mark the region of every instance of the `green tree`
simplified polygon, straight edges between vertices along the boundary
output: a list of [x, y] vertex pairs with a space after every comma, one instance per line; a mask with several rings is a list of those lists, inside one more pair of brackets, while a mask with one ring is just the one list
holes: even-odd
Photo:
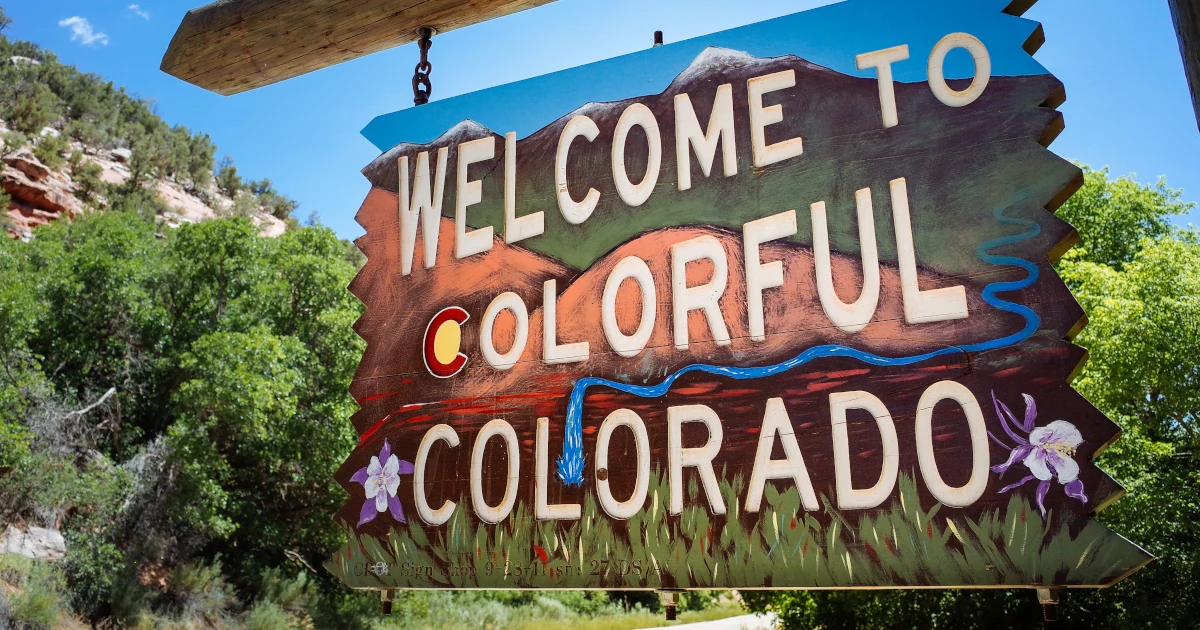
[[243, 188], [243, 182], [239, 175], [231, 157], [227, 155], [223, 158], [218, 166], [218, 170], [216, 174], [216, 183], [218, 190], [228, 197], [234, 199]]
[[44, 83], [29, 81], [22, 84], [17, 90], [15, 97], [15, 102], [9, 109], [7, 116], [13, 128], [20, 131], [31, 134], [37, 134], [45, 127], [59, 118], [59, 99]]
[[[36, 357], [29, 346], [29, 341], [36, 329], [38, 320], [45, 314], [45, 306], [36, 297], [36, 280], [31, 277], [32, 270], [22, 252], [24, 244], [0, 235], [0, 278], [6, 278], [0, 285], [0, 478], [8, 470], [27, 459], [32, 435], [27, 425], [20, 421], [29, 408], [32, 397], [45, 390], [46, 384]], [[7, 194], [0, 192], [0, 204], [6, 209], [8, 204]]]
[[62, 154], [70, 147], [65, 137], [61, 135], [49, 134], [40, 138], [33, 152], [38, 159], [49, 168], [56, 170], [60, 169], [67, 160]]
[[273, 186], [269, 178], [257, 181], [251, 181], [246, 184], [247, 189], [257, 197], [259, 204], [265, 208], [267, 212], [282, 220], [288, 219], [300, 204], [279, 193]]
[[2, 7], [0, 7], [0, 32], [3, 32], [12, 22], [11, 18], [7, 16]]
[[75, 194], [83, 201], [92, 201], [98, 193], [104, 189], [105, 184], [100, 177], [104, 169], [98, 164], [81, 159], [76, 167], [72, 167], [72, 177], [76, 186]]
[[188, 149], [184, 174], [188, 190], [194, 193], [201, 192], [209, 186], [213, 178], [214, 158], [216, 147], [208, 135], [198, 133], [188, 138]]

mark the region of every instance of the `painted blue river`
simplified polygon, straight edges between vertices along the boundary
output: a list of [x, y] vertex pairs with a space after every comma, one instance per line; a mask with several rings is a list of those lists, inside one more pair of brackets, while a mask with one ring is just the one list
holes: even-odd
[[749, 380], [778, 375], [822, 357], [841, 357], [855, 359], [872, 366], [903, 366], [916, 364], [940, 356], [961, 352], [979, 352], [1011, 346], [1026, 340], [1038, 330], [1040, 321], [1036, 313], [1026, 306], [1007, 301], [997, 296], [998, 293], [1021, 290], [1035, 283], [1039, 275], [1038, 266], [1021, 258], [988, 254], [990, 250], [1036, 237], [1042, 229], [1036, 222], [1004, 216], [1002, 207], [992, 213], [1000, 222], [1029, 227], [1025, 232], [988, 241], [982, 244], [976, 252], [981, 260], [996, 265], [1021, 267], [1027, 271], [1026, 278], [1015, 281], [990, 283], [982, 292], [983, 301], [1000, 310], [1017, 314], [1025, 318], [1025, 326], [1018, 332], [999, 338], [979, 343], [945, 348], [914, 356], [886, 357], [841, 345], [825, 345], [812, 347], [792, 358], [772, 365], [755, 367], [738, 367], [697, 364], [688, 365], [669, 375], [656, 385], [633, 385], [596, 377], [581, 378], [574, 384], [568, 403], [563, 454], [557, 459], [557, 475], [568, 486], [582, 485], [584, 466], [582, 414], [585, 396], [589, 388], [600, 386], [644, 398], [655, 398], [664, 395], [681, 376], [695, 372], [711, 374], [739, 380]]

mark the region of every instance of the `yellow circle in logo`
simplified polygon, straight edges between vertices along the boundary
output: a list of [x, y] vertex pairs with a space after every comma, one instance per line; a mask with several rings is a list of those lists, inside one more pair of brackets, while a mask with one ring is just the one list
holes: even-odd
[[443, 364], [450, 364], [457, 356], [461, 347], [461, 327], [459, 323], [452, 320], [447, 320], [441, 324], [435, 334], [433, 346], [435, 359]]

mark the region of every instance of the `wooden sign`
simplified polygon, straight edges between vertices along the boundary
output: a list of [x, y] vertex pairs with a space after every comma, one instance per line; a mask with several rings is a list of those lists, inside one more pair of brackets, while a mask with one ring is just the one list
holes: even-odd
[[197, 86], [226, 96], [268, 85], [366, 55], [416, 41], [419, 27], [430, 27], [442, 33], [550, 2], [554, 0], [365, 0], [349, 3], [342, 0], [219, 0], [187, 12], [161, 61], [160, 70]]
[[382, 116], [363, 133], [385, 152], [362, 171], [373, 185], [358, 214], [367, 263], [350, 288], [367, 306], [356, 327], [368, 345], [351, 390], [362, 407], [352, 420], [362, 438], [337, 476], [349, 499], [337, 516], [354, 539], [326, 565], [355, 588], [598, 588], [611, 589], [1105, 586], [1135, 571], [1151, 557], [1090, 517], [1123, 491], [1091, 461], [1120, 431], [1067, 384], [1086, 352], [1069, 342], [1086, 318], [1050, 264], [1076, 241], [1074, 229], [1051, 214], [1082, 182], [1079, 169], [1045, 149], [1062, 128], [1063, 85], [1031, 58], [1041, 33], [1036, 24], [1002, 12], [1007, 2], [852, 0], [830, 6]]
[[1190, 89], [1198, 126], [1200, 126], [1200, 0], [1168, 0], [1174, 26], [1176, 31], [1185, 72]]

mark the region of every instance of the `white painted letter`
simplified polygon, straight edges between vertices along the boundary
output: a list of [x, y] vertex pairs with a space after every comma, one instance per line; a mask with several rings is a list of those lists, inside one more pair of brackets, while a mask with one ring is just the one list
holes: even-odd
[[478, 180], [468, 181], [468, 169], [471, 164], [494, 158], [495, 150], [495, 138], [489, 137], [463, 143], [458, 146], [458, 155], [456, 223], [456, 258], [460, 259], [490, 250], [493, 244], [493, 229], [491, 225], [467, 232], [467, 208], [482, 201], [482, 182]]
[[601, 194], [593, 188], [589, 190], [582, 202], [575, 202], [570, 195], [567, 177], [568, 156], [571, 144], [575, 137], [582, 136], [590, 142], [599, 135], [599, 129], [593, 121], [586, 116], [575, 116], [564, 127], [558, 144], [556, 162], [556, 178], [555, 182], [558, 206], [563, 217], [571, 224], [581, 224], [593, 213]]
[[[931, 91], [944, 104], [951, 107], [963, 107], [969, 105], [979, 98], [986, 88], [991, 76], [991, 63], [989, 54], [984, 44], [974, 36], [964, 33], [953, 33], [946, 36], [936, 44], [931, 53], [928, 65], [928, 80]], [[955, 48], [962, 48], [968, 51], [974, 59], [975, 71], [971, 85], [963, 91], [956, 91], [950, 88], [944, 76], [944, 65], [947, 54]]]
[[752, 341], [759, 342], [765, 341], [765, 319], [762, 293], [764, 289], [783, 286], [783, 261], [775, 261], [764, 264], [760, 263], [760, 247], [763, 243], [794, 235], [797, 231], [797, 222], [795, 210], [785, 212], [746, 223], [743, 229], [746, 286], [749, 329]]
[[[830, 399], [834, 455], [836, 490], [839, 508], [844, 510], [873, 508], [883, 503], [893, 491], [898, 477], [899, 455], [898, 439], [892, 418], [881, 400], [868, 392], [856, 391], [831, 394]], [[883, 465], [879, 479], [873, 487], [865, 489], [854, 489], [852, 483], [846, 412], [849, 409], [864, 409], [874, 416], [881, 438], [883, 450]]]
[[905, 318], [908, 323], [923, 323], [968, 318], [968, 311], [965, 288], [960, 285], [925, 291], [919, 289], [914, 242], [906, 183], [904, 177], [890, 181], [895, 236]]
[[[916, 415], [915, 436], [919, 465], [923, 479], [932, 496], [945, 505], [952, 507], [966, 507], [971, 505], [983, 495], [988, 481], [990, 454], [984, 415], [974, 395], [962, 384], [952, 381], [940, 381], [930, 386], [921, 396]], [[932, 432], [932, 419], [934, 408], [938, 402], [947, 399], [956, 401], [961, 407], [966, 417], [971, 437], [972, 459], [971, 477], [964, 486], [956, 488], [946, 484], [939, 472], [935, 457]]]
[[[702, 404], [668, 407], [668, 440], [669, 460], [670, 514], [677, 515], [683, 512], [683, 468], [695, 467], [701, 479], [701, 484], [713, 514], [726, 514], [726, 507], [720, 492], [712, 461], [719, 452], [723, 437], [723, 430], [721, 420], [712, 409]], [[690, 422], [701, 422], [708, 428], [709, 438], [702, 448], [682, 448], [682, 424]]]
[[[609, 275], [602, 296], [602, 324], [607, 341], [617, 354], [624, 357], [634, 357], [644, 349], [650, 338], [655, 324], [657, 300], [653, 276], [645, 262], [638, 257], [630, 256], [620, 261]], [[623, 281], [629, 278], [634, 279], [640, 287], [642, 304], [641, 317], [634, 335], [626, 336], [619, 328], [616, 316], [616, 299], [619, 288]]]
[[[628, 106], [619, 119], [614, 134], [611, 159], [612, 171], [615, 185], [620, 197], [628, 206], [635, 207], [642, 205], [651, 195], [659, 177], [662, 153], [660, 132], [653, 113], [647, 106], [640, 103], [635, 103]], [[625, 163], [625, 148], [629, 133], [634, 126], [640, 126], [646, 134], [648, 145], [647, 169], [641, 182], [635, 185], [629, 180]]]
[[425, 268], [431, 268], [435, 266], [439, 234], [448, 152], [448, 148], [439, 148], [432, 198], [431, 194], [428, 152], [418, 153], [411, 200], [409, 194], [408, 157], [402, 155], [398, 160], [399, 184], [399, 204], [401, 260], [402, 275], [409, 275], [412, 269], [418, 221], [423, 223], [423, 235]]
[[909, 59], [909, 49], [907, 45], [902, 45], [877, 51], [857, 55], [856, 60], [858, 70], [876, 67], [878, 78], [878, 89], [884, 127], [889, 128], [899, 125], [893, 81], [892, 63]]
[[817, 202], [811, 206], [813, 237], [814, 263], [819, 298], [822, 308], [831, 321], [841, 330], [848, 333], [855, 333], [863, 329], [872, 319], [877, 308], [880, 289], [880, 274], [871, 193], [869, 187], [856, 192], [857, 217], [863, 274], [863, 287], [858, 299], [853, 304], [846, 304], [838, 297], [833, 279], [831, 258], [825, 202]]
[[[648, 435], [644, 423], [636, 413], [628, 409], [618, 409], [608, 415], [598, 431], [596, 450], [597, 491], [601, 505], [610, 518], [626, 520], [636, 515], [643, 507], [647, 497], [650, 472], [650, 452]], [[609, 465], [609, 447], [612, 434], [615, 429], [624, 426], [632, 431], [635, 441], [637, 463], [634, 493], [627, 501], [619, 502], [612, 495], [608, 478], [612, 475]], [[602, 479], [599, 470], [605, 470], [606, 473]]]
[[[688, 311], [702, 309], [712, 332], [714, 340], [718, 346], [730, 345], [731, 339], [718, 303], [725, 290], [728, 278], [728, 264], [724, 248], [714, 236], [705, 235], [671, 246], [672, 276], [672, 297], [674, 321], [675, 347], [680, 350], [686, 350], [689, 344], [688, 323]], [[702, 259], [711, 260], [714, 268], [713, 277], [708, 283], [694, 287], [687, 287], [686, 264]]]
[[558, 345], [557, 340], [556, 303], [557, 299], [556, 280], [548, 280], [544, 282], [543, 307], [543, 362], [547, 364], [556, 364], [580, 362], [587, 360], [589, 353], [589, 345], [587, 341]]
[[737, 175], [737, 165], [734, 116], [733, 111], [732, 84], [725, 84], [718, 87], [707, 127], [707, 132], [702, 131], [688, 93], [682, 93], [675, 96], [676, 136], [678, 190], [683, 191], [691, 188], [691, 170], [689, 144], [695, 149], [701, 171], [706, 178], [710, 176], [719, 140], [721, 145], [724, 173], [726, 177]]
[[803, 151], [802, 138], [798, 137], [767, 146], [765, 136], [765, 127], [783, 121], [782, 105], [775, 105], [764, 108], [762, 104], [763, 95], [770, 92], [790, 88], [795, 85], [795, 73], [793, 69], [781, 72], [749, 79], [747, 83], [751, 132], [753, 161], [755, 167], [762, 167], [801, 155]]
[[537, 420], [536, 451], [536, 494], [535, 517], [539, 521], [556, 520], [578, 520], [581, 516], [581, 506], [577, 504], [564, 504], [548, 505], [548, 455], [549, 419], [544, 417]]
[[440, 526], [449, 520], [456, 506], [454, 502], [447, 500], [438, 510], [432, 510], [428, 503], [425, 492], [425, 474], [428, 457], [434, 443], [440, 440], [445, 441], [451, 447], [457, 447], [460, 442], [457, 434], [452, 427], [446, 424], [439, 424], [426, 432], [419, 446], [414, 466], [414, 496], [418, 514], [425, 523], [431, 526]]
[[[495, 297], [486, 310], [482, 319], [480, 335], [480, 351], [490, 366], [498, 370], [507, 370], [513, 367], [520, 359], [528, 339], [528, 313], [523, 300], [514, 292], [505, 292]], [[511, 310], [517, 323], [514, 342], [508, 352], [501, 354], [495, 349], [493, 339], [493, 329], [496, 318], [502, 310]]]
[[[471, 477], [471, 490], [473, 507], [479, 519], [487, 523], [495, 524], [507, 519], [515, 504], [519, 482], [520, 454], [516, 433], [512, 426], [502, 419], [495, 419], [484, 425], [478, 434], [473, 449], [470, 473]], [[505, 494], [499, 506], [495, 507], [487, 505], [483, 493], [483, 459], [488, 441], [495, 436], [502, 437], [506, 446], [508, 465], [508, 471]]]
[[[819, 505], [782, 398], [770, 398], [767, 403], [751, 478], [746, 497], [745, 511], [751, 513], [760, 511], [765, 482], [772, 479], [792, 479], [800, 495], [803, 508], [808, 511], [819, 510]], [[771, 458], [773, 448], [777, 434], [782, 444], [785, 460], [775, 460]]]
[[512, 243], [535, 236], [541, 235], [544, 231], [544, 213], [540, 211], [521, 217], [516, 217], [516, 168], [517, 140], [515, 132], [506, 133], [505, 153], [505, 222], [504, 235], [506, 243]]

